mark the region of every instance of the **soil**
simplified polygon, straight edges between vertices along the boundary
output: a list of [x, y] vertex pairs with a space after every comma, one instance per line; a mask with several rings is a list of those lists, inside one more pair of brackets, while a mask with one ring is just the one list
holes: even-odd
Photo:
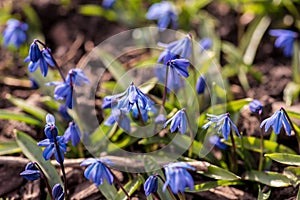
[[[78, 0], [72, 2], [71, 9], [67, 11], [50, 1], [42, 1], [34, 0], [32, 6], [36, 11], [42, 23], [42, 31], [46, 39], [46, 44], [50, 46], [59, 64], [63, 64], [65, 73], [71, 68], [75, 66], [93, 47], [111, 36], [127, 29], [120, 24], [111, 22], [99, 17], [88, 17], [80, 15], [75, 9], [77, 5], [83, 2]], [[248, 91], [244, 91], [236, 77], [230, 78], [231, 90], [235, 99], [249, 97], [261, 100], [264, 106], [263, 118], [267, 117], [283, 103], [283, 90], [287, 84], [292, 80], [292, 75], [290, 59], [283, 57], [281, 51], [273, 48], [273, 45], [269, 38], [264, 38], [259, 50], [253, 67], [263, 75], [261, 83], [248, 74], [249, 83], [251, 87]], [[23, 79], [28, 77], [26, 66], [23, 61], [19, 59], [17, 55], [0, 47], [0, 99], [0, 108], [11, 110], [17, 110], [6, 98], [7, 94], [11, 94], [24, 99], [32, 99], [33, 104], [35, 99], [41, 97], [28, 87], [17, 86], [13, 83], [2, 81], [5, 75]], [[44, 182], [39, 181], [29, 182], [19, 176], [19, 173], [24, 170], [24, 165], [12, 166], [4, 164], [0, 164], [0, 197], [7, 197], [11, 199], [44, 199], [46, 194]], [[69, 182], [71, 195], [75, 199], [104, 199], [94, 184], [91, 183], [84, 178], [82, 168], [67, 168], [67, 175]], [[187, 195], [187, 199], [256, 199], [257, 189], [254, 189], [255, 193], [246, 185], [242, 187], [226, 187], [216, 188], [208, 192], [204, 192], [193, 195]], [[236, 24], [237, 14], [230, 10], [224, 13], [224, 9], [216, 9], [216, 5], [213, 4], [205, 8], [220, 21], [220, 27], [216, 30], [220, 35], [222, 39], [232, 42], [237, 43], [237, 29]], [[14, 139], [13, 129], [17, 129], [25, 132], [37, 139], [41, 139], [41, 134], [42, 130], [37, 130], [23, 123], [0, 120], [0, 141], [8, 141]], [[246, 135], [260, 136], [259, 122], [256, 117], [245, 110], [241, 112], [241, 117], [239, 121], [239, 126], [242, 132]], [[273, 189], [270, 199], [294, 199], [297, 191], [292, 187]], [[137, 199], [144, 199], [143, 191], [140, 191], [133, 195]], [[292, 107], [296, 112], [300, 112], [300, 107], [296, 105]], [[280, 142], [287, 143], [287, 137], [281, 137]], [[293, 148], [297, 144], [291, 143], [287, 145]], [[25, 157], [20, 154], [16, 154], [15, 157]], [[198, 177], [198, 181], [203, 181], [203, 177]], [[282, 169], [282, 166], [273, 166]], [[267, 132], [266, 137], [269, 136]]]

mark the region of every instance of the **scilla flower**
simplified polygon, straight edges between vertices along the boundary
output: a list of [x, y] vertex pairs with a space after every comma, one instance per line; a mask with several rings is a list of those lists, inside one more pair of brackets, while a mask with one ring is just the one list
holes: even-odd
[[15, 19], [9, 19], [6, 24], [6, 27], [2, 35], [3, 35], [4, 46], [7, 47], [8, 45], [12, 45], [18, 48], [25, 42], [27, 38], [26, 31], [28, 30], [28, 26], [27, 24]]
[[196, 85], [196, 90], [198, 94], [203, 94], [205, 90], [206, 85], [205, 80], [205, 78], [202, 74], [198, 79]]
[[175, 69], [175, 70], [177, 73], [185, 78], [187, 78], [189, 75], [187, 67], [190, 65], [189, 61], [186, 59], [173, 59], [175, 60], [170, 60], [167, 64], [169, 67]]
[[187, 117], [184, 109], [181, 109], [171, 118], [167, 121], [165, 122], [164, 127], [165, 128], [170, 122], [170, 129], [171, 133], [175, 132], [177, 130], [182, 134], [186, 133], [187, 127]]
[[268, 118], [263, 121], [262, 122], [260, 126], [262, 128], [264, 125], [265, 127], [265, 133], [271, 126], [273, 129], [275, 134], [279, 134], [282, 127], [283, 126], [285, 130], [285, 131], [290, 137], [291, 133], [291, 126], [289, 122], [288, 123], [287, 115], [286, 117], [284, 110], [283, 112], [283, 108], [281, 108], [281, 109], [275, 112], [272, 116]]
[[214, 128], [217, 129], [218, 134], [220, 132], [222, 133], [225, 140], [228, 140], [228, 137], [230, 133], [231, 127], [233, 128], [236, 134], [236, 135], [240, 137], [239, 131], [238, 130], [236, 126], [232, 121], [230, 118], [230, 114], [228, 113], [224, 113], [226, 114], [218, 115], [218, 116], [210, 114], [207, 114], [209, 122], [205, 124], [202, 128], [206, 129], [212, 125], [213, 124], [215, 124]]
[[41, 176], [41, 174], [37, 167], [36, 167], [34, 163], [30, 162], [26, 165], [26, 166], [24, 171], [19, 174], [26, 179], [31, 181], [39, 179]]
[[129, 118], [124, 111], [117, 109], [113, 109], [110, 116], [108, 117], [104, 123], [104, 125], [108, 126], [112, 126], [113, 124], [118, 123], [119, 127], [120, 127], [127, 132], [130, 132], [131, 130], [130, 124], [130, 120]]
[[147, 177], [149, 178], [145, 181], [144, 186], [145, 195], [148, 196], [152, 193], [155, 193], [157, 191], [158, 187], [158, 177], [154, 175], [154, 176]]
[[89, 158], [81, 163], [80, 166], [89, 166], [85, 169], [84, 174], [84, 176], [89, 180], [90, 180], [95, 183], [97, 187], [103, 183], [104, 179], [108, 180], [107, 181], [110, 185], [112, 184], [114, 179], [113, 176], [110, 171], [104, 163], [107, 162], [110, 164], [112, 163], [109, 160], [105, 159], [99, 159]]
[[75, 122], [71, 122], [70, 121], [69, 126], [66, 130], [64, 134], [64, 138], [66, 143], [71, 140], [72, 141], [72, 145], [75, 146], [80, 142], [80, 137], [81, 135], [80, 130], [76, 123]]
[[258, 113], [260, 115], [262, 113], [263, 107], [260, 101], [255, 99], [254, 101], [253, 99], [253, 101], [249, 103], [249, 107], [250, 111], [254, 113]]
[[114, 5], [116, 1], [117, 0], [103, 0], [102, 3], [102, 7], [106, 9], [111, 9]]
[[52, 195], [55, 200], [64, 200], [64, 192], [62, 186], [59, 184], [55, 184], [53, 187], [52, 191]]
[[283, 52], [285, 56], [291, 56], [293, 53], [293, 45], [295, 40], [298, 36], [298, 33], [289, 30], [279, 29], [272, 29], [274, 30], [270, 30], [269, 33], [272, 36], [278, 37], [277, 38], [275, 42], [275, 46], [278, 48], [283, 48]]
[[187, 34], [184, 38], [174, 41], [170, 43], [166, 46], [166, 50], [167, 48], [171, 53], [180, 57], [181, 58], [189, 59], [192, 53], [192, 44], [191, 35], [189, 34]]
[[165, 191], [168, 185], [169, 185], [173, 193], [176, 194], [179, 192], [183, 193], [184, 192], [186, 187], [189, 187], [190, 190], [193, 190], [194, 186], [194, 182], [192, 177], [188, 171], [186, 170], [195, 170], [195, 168], [184, 162], [175, 162], [177, 163], [172, 163], [167, 165], [164, 169], [165, 169], [166, 181], [163, 187], [163, 191]]
[[199, 41], [200, 46], [200, 50], [201, 52], [208, 49], [212, 46], [212, 40], [209, 38], [204, 38]]
[[172, 3], [167, 1], [162, 1], [164, 2], [153, 4], [149, 9], [146, 15], [146, 18], [150, 20], [158, 20], [158, 27], [160, 31], [162, 31], [166, 29], [170, 23], [172, 23], [172, 27], [176, 29], [177, 27], [177, 14]]
[[47, 114], [46, 117], [46, 124], [44, 130], [44, 132], [46, 136], [48, 139], [52, 139], [58, 135], [58, 130], [56, 126], [55, 125], [55, 119], [53, 115], [49, 114]]
[[[60, 163], [63, 162], [64, 158], [64, 154], [66, 151], [67, 147], [65, 143], [64, 138], [63, 136], [58, 136], [54, 139], [45, 139], [37, 143], [39, 144], [36, 145], [46, 147], [43, 152], [43, 156], [45, 160], [49, 160], [54, 154], [55, 156], [55, 158], [59, 164]], [[57, 152], [57, 150], [55, 146], [55, 139], [59, 147], [59, 152]], [[59, 159], [61, 158], [62, 160]], [[60, 153], [60, 157], [59, 155]]]

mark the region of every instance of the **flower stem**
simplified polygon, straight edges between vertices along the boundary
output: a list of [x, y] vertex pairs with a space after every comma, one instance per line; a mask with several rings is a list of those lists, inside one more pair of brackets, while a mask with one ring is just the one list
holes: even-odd
[[138, 116], [139, 116], [142, 126], [145, 126], [145, 122], [144, 122], [142, 114], [139, 106], [137, 102], [136, 104], [138, 112]]
[[[51, 58], [54, 62], [54, 64], [57, 70], [59, 71], [60, 75], [64, 82], [65, 82], [65, 78], [61, 69], [58, 65], [56, 61], [53, 56], [52, 52], [50, 50], [49, 53], [51, 57]], [[47, 44], [45, 44], [39, 40], [37, 39], [34, 41], [37, 42], [42, 45], [45, 49], [50, 49], [45, 45]]]
[[[172, 191], [171, 190], [171, 189], [168, 184], [167, 189], [168, 191], [173, 200], [177, 200]], [[165, 181], [162, 177], [161, 175], [157, 174], [155, 176], [159, 177], [164, 184], [165, 182]]]
[[296, 138], [298, 143], [298, 152], [300, 152], [300, 137], [294, 126], [294, 125], [286, 111], [282, 106], [281, 109], [284, 113], [292, 128], [295, 133]]
[[130, 196], [123, 186], [120, 181], [108, 166], [106, 166], [107, 168], [113, 176], [114, 177], [114, 181], [115, 179], [117, 183], [121, 189], [127, 197], [128, 200], [132, 199], [130, 197]]
[[230, 131], [230, 135], [232, 146], [231, 150], [232, 152], [232, 161], [231, 168], [233, 172], [236, 172], [236, 168], [237, 164], [236, 161], [237, 163], [236, 152], [236, 147], [232, 131]]
[[52, 190], [47, 178], [40, 166], [39, 167], [38, 163], [34, 162], [32, 163], [38, 168], [41, 173], [41, 177], [44, 181], [46, 185], [48, 192], [50, 196], [51, 200], [54, 200], [52, 193]]

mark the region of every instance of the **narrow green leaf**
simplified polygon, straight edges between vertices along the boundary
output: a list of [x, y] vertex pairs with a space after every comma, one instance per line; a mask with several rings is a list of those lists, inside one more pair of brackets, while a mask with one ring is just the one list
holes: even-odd
[[107, 199], [115, 199], [115, 198], [117, 195], [117, 190], [115, 186], [114, 185], [110, 185], [106, 180], [106, 178], [103, 182], [98, 188], [105, 197]]
[[46, 111], [42, 109], [37, 107], [38, 106], [31, 105], [27, 102], [21, 99], [14, 97], [11, 95], [7, 95], [6, 98], [12, 103], [26, 112], [34, 116], [40, 120], [44, 122], [45, 121], [45, 117], [47, 113]]
[[293, 165], [300, 166], [300, 156], [298, 155], [291, 154], [285, 153], [272, 153], [270, 154], [265, 154], [265, 156], [271, 158], [273, 160], [283, 164], [289, 165]]
[[40, 147], [37, 146], [37, 141], [36, 141], [28, 135], [27, 134], [17, 130], [15, 130], [16, 137], [16, 141], [19, 146], [22, 150], [22, 151], [28, 159], [32, 161], [37, 162], [45, 174], [52, 188], [56, 183], [61, 183], [59, 184], [63, 185], [61, 180], [56, 170], [49, 160], [47, 162], [42, 155], [42, 151]]
[[232, 112], [233, 113], [237, 112], [246, 105], [250, 103], [253, 99], [251, 98], [244, 98], [246, 99], [242, 99], [228, 102], [224, 104], [219, 104], [215, 105], [212, 107], [208, 108], [206, 112], [204, 113], [212, 113], [219, 114], [224, 113], [224, 111]]
[[[257, 152], [261, 152], [260, 145], [260, 139], [255, 137], [245, 137], [239, 138], [235, 136], [234, 138], [236, 143], [237, 148], [241, 148], [241, 143], [242, 141], [245, 149]], [[285, 146], [273, 141], [265, 140], [264, 143], [264, 152], [267, 153], [271, 153], [275, 152], [280, 153], [285, 153], [296, 154], [296, 152], [289, 148]], [[232, 144], [230, 140], [222, 140], [224, 143], [231, 146]]]
[[204, 172], [202, 171], [197, 171], [197, 173], [199, 173], [209, 177], [212, 178], [220, 180], [233, 180], [240, 179], [240, 177], [227, 170], [226, 170], [214, 165], [210, 165], [208, 168], [208, 170]]
[[10, 141], [6, 142], [1, 142], [0, 145], [0, 156], [3, 155], [9, 154], [18, 153], [22, 151], [18, 145], [15, 141]]
[[283, 98], [285, 102], [288, 106], [291, 106], [295, 99], [299, 96], [300, 90], [300, 85], [294, 82], [289, 82], [284, 89], [283, 94]]
[[285, 175], [274, 172], [270, 172], [266, 173], [267, 172], [261, 172], [253, 170], [251, 171], [246, 172], [245, 176], [245, 180], [255, 181], [272, 187], [284, 187], [292, 185], [290, 181]]
[[245, 184], [241, 181], [237, 180], [221, 180], [217, 181], [213, 181], [200, 184], [198, 184], [194, 186], [194, 190], [188, 190], [187, 188], [186, 192], [191, 192], [191, 193], [207, 191], [213, 188], [215, 188], [221, 186], [239, 185], [241, 185]]
[[259, 183], [258, 185], [259, 191], [258, 196], [258, 200], [267, 200], [269, 197], [271, 193], [271, 191], [270, 189], [267, 193], [263, 193], [263, 190], [262, 192], [261, 187]]
[[101, 6], [97, 5], [92, 5], [93, 4], [89, 5], [83, 5], [79, 7], [79, 13], [84, 15], [93, 16], [102, 16], [103, 14], [103, 8]]
[[19, 113], [15, 113], [10, 111], [0, 110], [0, 119], [9, 120], [14, 120], [26, 123], [27, 124], [29, 124], [38, 126], [42, 126], [43, 124], [42, 122], [27, 115]]
[[[135, 178], [134, 179], [129, 181], [124, 187], [127, 192], [129, 195], [130, 197], [142, 184], [143, 183], [141, 178], [139, 176]], [[124, 190], [119, 189], [118, 194], [118, 196], [114, 199], [117, 200], [126, 200], [127, 198], [124, 192], [122, 191]]]

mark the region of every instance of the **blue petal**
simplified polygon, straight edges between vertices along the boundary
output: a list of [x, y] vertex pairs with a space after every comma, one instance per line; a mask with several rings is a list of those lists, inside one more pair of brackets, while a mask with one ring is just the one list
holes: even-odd
[[228, 137], [230, 133], [230, 124], [229, 119], [227, 116], [224, 120], [224, 122], [222, 128], [222, 133], [225, 140], [228, 140]]

